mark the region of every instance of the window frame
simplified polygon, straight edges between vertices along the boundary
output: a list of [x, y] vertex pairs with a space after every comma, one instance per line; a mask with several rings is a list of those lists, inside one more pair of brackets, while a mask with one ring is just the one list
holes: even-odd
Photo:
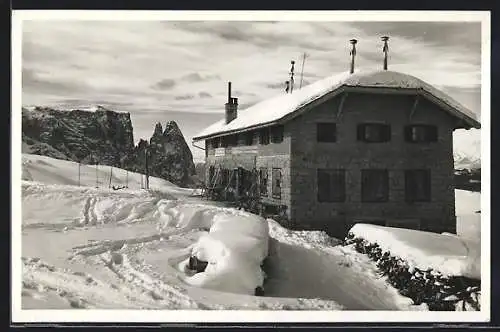
[[276, 125], [271, 127], [270, 128], [270, 143], [275, 144], [279, 144], [283, 142], [284, 140], [284, 126], [282, 125]]
[[259, 130], [259, 144], [262, 145], [269, 145], [270, 143], [270, 136], [269, 127], [266, 127]]
[[[346, 173], [345, 169], [328, 169], [318, 168], [316, 177], [317, 183], [317, 201], [321, 203], [340, 203], [346, 201]], [[322, 187], [327, 185], [327, 197], [324, 197], [320, 194], [323, 192]], [[328, 176], [328, 180], [324, 179], [320, 181], [320, 175]], [[338, 182], [342, 183], [338, 186], [333, 184], [338, 184]], [[339, 188], [341, 190], [334, 190]], [[336, 193], [340, 192], [340, 194]]]
[[222, 147], [226, 148], [230, 147], [234, 147], [238, 146], [238, 134], [228, 134], [230, 135], [222, 136]]
[[[383, 143], [390, 142], [392, 138], [392, 130], [391, 125], [387, 123], [369, 122], [364, 122], [366, 123], [361, 123], [357, 125], [357, 140], [366, 143]], [[381, 140], [371, 140], [366, 138], [366, 130], [369, 126], [381, 129]]]
[[[361, 169], [361, 202], [366, 203], [382, 203], [389, 202], [390, 197], [389, 170], [387, 169]], [[384, 197], [380, 198], [367, 197], [369, 192], [368, 193], [367, 189], [369, 185], [367, 183], [370, 173], [372, 174], [379, 173], [380, 175], [384, 175], [385, 179], [383, 184], [384, 188]]]
[[247, 146], [252, 146], [254, 143], [254, 131], [248, 131], [244, 133], [244, 145]]
[[[316, 142], [321, 143], [336, 143], [337, 141], [337, 123], [333, 122], [320, 122], [316, 123]], [[326, 139], [324, 138], [329, 136], [324, 134], [332, 131], [330, 130], [333, 129], [333, 137], [330, 136], [330, 137]], [[323, 130], [327, 131], [323, 131], [319, 128], [322, 128], [323, 126]], [[327, 128], [325, 127], [331, 126], [331, 128]]]
[[[282, 173], [281, 168], [277, 168], [273, 167], [272, 170], [272, 186], [271, 190], [272, 198], [277, 199], [281, 199], [282, 179]], [[279, 179], [278, 186], [275, 187], [276, 182], [274, 181], [278, 180], [275, 175], [278, 174], [279, 174]], [[275, 188], [277, 188], [280, 190], [275, 191]]]
[[[409, 169], [404, 171], [405, 193], [405, 200], [407, 203], [432, 202], [432, 178], [430, 169]], [[417, 191], [413, 192], [408, 189], [410, 188], [414, 188], [417, 181], [419, 177], [415, 177], [410, 181], [411, 176], [419, 173], [422, 174], [425, 181], [423, 184], [424, 188], [423, 198], [419, 196]], [[413, 181], [413, 183], [409, 182]]]
[[[430, 124], [409, 124], [404, 127], [404, 131], [405, 141], [411, 143], [419, 144], [426, 143], [430, 143], [437, 142], [439, 134], [438, 131], [438, 126]], [[431, 130], [424, 133], [425, 138], [421, 140], [413, 138], [414, 134], [412, 130], [417, 128]]]
[[[259, 196], [262, 197], [268, 197], [269, 193], [268, 188], [268, 180], [269, 176], [268, 172], [268, 168], [264, 167], [260, 167], [262, 168], [259, 168]], [[263, 183], [263, 181], [265, 178], [265, 183]], [[265, 176], [262, 175], [265, 174]]]

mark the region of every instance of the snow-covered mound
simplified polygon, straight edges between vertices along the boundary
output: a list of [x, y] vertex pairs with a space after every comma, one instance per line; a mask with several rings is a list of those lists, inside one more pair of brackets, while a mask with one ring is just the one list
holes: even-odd
[[313, 101], [329, 93], [338, 90], [341, 86], [358, 87], [377, 87], [407, 89], [416, 89], [427, 93], [442, 101], [457, 111], [460, 117], [464, 117], [468, 121], [474, 124], [474, 127], [479, 126], [474, 113], [449, 96], [425, 82], [413, 76], [398, 72], [377, 70], [365, 71], [361, 70], [353, 74], [346, 72], [331, 76], [299, 89], [295, 90], [293, 94], [281, 94], [273, 98], [258, 103], [246, 109], [239, 113], [237, 118], [232, 121], [227, 125], [224, 120], [218, 121], [197, 134], [194, 138], [199, 139], [213, 134], [250, 127], [260, 124], [267, 123], [278, 120]]
[[365, 224], [357, 224], [352, 227], [350, 231], [354, 236], [379, 245], [383, 252], [390, 252], [392, 256], [400, 257], [410, 266], [416, 267], [423, 270], [432, 269], [440, 272], [441, 274], [451, 276], [462, 276], [477, 279], [481, 279], [480, 258], [480, 246], [478, 242], [467, 240], [451, 234], [439, 234], [428, 232], [397, 228]]
[[[192, 249], [192, 255], [203, 261], [209, 262], [205, 270], [185, 279], [189, 284], [228, 292], [248, 294], [253, 295], [257, 287], [263, 287], [264, 273], [261, 269], [262, 262], [268, 255], [268, 244], [269, 234], [267, 221], [261, 217], [237, 210], [231, 209], [209, 209], [199, 206], [196, 210], [194, 205], [186, 205], [175, 208], [176, 212], [183, 216], [195, 215], [189, 218], [179, 218], [176, 227], [209, 229], [209, 233], [202, 235]], [[188, 267], [189, 258], [180, 263], [182, 269]]]

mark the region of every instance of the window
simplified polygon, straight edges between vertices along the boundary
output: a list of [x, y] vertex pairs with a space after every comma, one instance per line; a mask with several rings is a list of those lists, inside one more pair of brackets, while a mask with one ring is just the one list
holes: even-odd
[[362, 124], [358, 125], [357, 132], [358, 140], [366, 142], [385, 142], [390, 141], [391, 137], [391, 130], [390, 126], [386, 124], [372, 123]]
[[405, 197], [407, 202], [427, 202], [431, 200], [431, 181], [430, 170], [405, 170]]
[[221, 147], [221, 141], [220, 137], [216, 137], [211, 140], [210, 141], [210, 146], [213, 148], [217, 148]]
[[271, 127], [271, 142], [274, 143], [280, 143], [283, 141], [284, 133], [284, 128], [282, 125], [279, 125]]
[[275, 198], [281, 198], [281, 169], [279, 168], [273, 168], [272, 171], [272, 197]]
[[266, 127], [266, 128], [261, 129], [259, 133], [259, 140], [260, 144], [265, 145], [269, 144], [269, 128]]
[[246, 146], [250, 146], [253, 145], [253, 141], [254, 133], [253, 131], [249, 131], [249, 132], [244, 133], [244, 143]]
[[317, 142], [336, 142], [336, 135], [337, 137], [336, 128], [336, 124], [334, 123], [317, 123]]
[[268, 194], [267, 190], [268, 180], [268, 172], [267, 168], [260, 168], [259, 172], [260, 190], [260, 195], [263, 196], [267, 196]]
[[222, 147], [233, 147], [237, 145], [238, 140], [238, 136], [236, 135], [229, 135], [222, 137]]
[[362, 190], [362, 202], [388, 202], [389, 191], [388, 170], [377, 170], [371, 169], [369, 170], [362, 170], [362, 184], [361, 182]]
[[408, 142], [433, 142], [437, 141], [437, 127], [432, 125], [410, 125], [405, 127], [405, 140]]
[[345, 202], [345, 170], [341, 169], [318, 169], [317, 173], [318, 193], [318, 198], [317, 196], [319, 202]]

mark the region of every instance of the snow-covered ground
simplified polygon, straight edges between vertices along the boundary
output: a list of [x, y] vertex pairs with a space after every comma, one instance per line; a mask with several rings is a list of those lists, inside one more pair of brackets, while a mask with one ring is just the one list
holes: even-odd
[[[150, 191], [141, 189], [141, 175], [113, 168], [111, 182], [115, 186], [123, 186], [128, 182], [128, 189], [113, 190], [109, 188], [110, 167], [100, 166], [97, 171], [99, 189], [96, 186], [96, 166], [80, 165], [80, 186], [78, 186], [78, 163], [24, 154], [22, 190], [22, 309], [110, 308], [115, 309], [236, 309], [261, 310], [420, 310], [379, 276], [373, 261], [349, 248], [337, 246], [338, 240], [328, 237], [324, 232], [289, 231], [277, 223], [242, 211], [222, 207], [198, 198], [192, 190], [177, 187], [165, 180], [150, 178]], [[479, 213], [479, 195], [457, 191], [457, 211], [466, 217], [458, 219], [465, 225], [458, 230], [468, 232], [467, 236], [474, 237], [479, 234]], [[191, 253], [210, 263], [206, 270], [196, 274], [185, 267]], [[254, 289], [263, 283], [265, 296], [253, 296]], [[462, 212], [462, 200], [471, 205]]]

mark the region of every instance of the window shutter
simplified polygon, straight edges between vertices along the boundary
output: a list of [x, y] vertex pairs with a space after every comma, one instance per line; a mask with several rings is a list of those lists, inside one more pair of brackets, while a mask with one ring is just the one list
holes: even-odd
[[436, 142], [438, 137], [437, 126], [429, 126], [429, 140], [433, 142]]
[[365, 125], [363, 124], [359, 124], [357, 127], [357, 137], [358, 141], [364, 141], [365, 139]]
[[412, 126], [405, 126], [404, 131], [405, 141], [410, 142], [412, 142], [413, 141], [412, 136]]
[[331, 185], [330, 180], [330, 174], [327, 172], [323, 170], [318, 169], [317, 173], [318, 195], [318, 201], [321, 202], [328, 202], [330, 198]]
[[383, 141], [386, 142], [390, 141], [391, 139], [391, 126], [389, 125], [384, 125], [383, 128]]

